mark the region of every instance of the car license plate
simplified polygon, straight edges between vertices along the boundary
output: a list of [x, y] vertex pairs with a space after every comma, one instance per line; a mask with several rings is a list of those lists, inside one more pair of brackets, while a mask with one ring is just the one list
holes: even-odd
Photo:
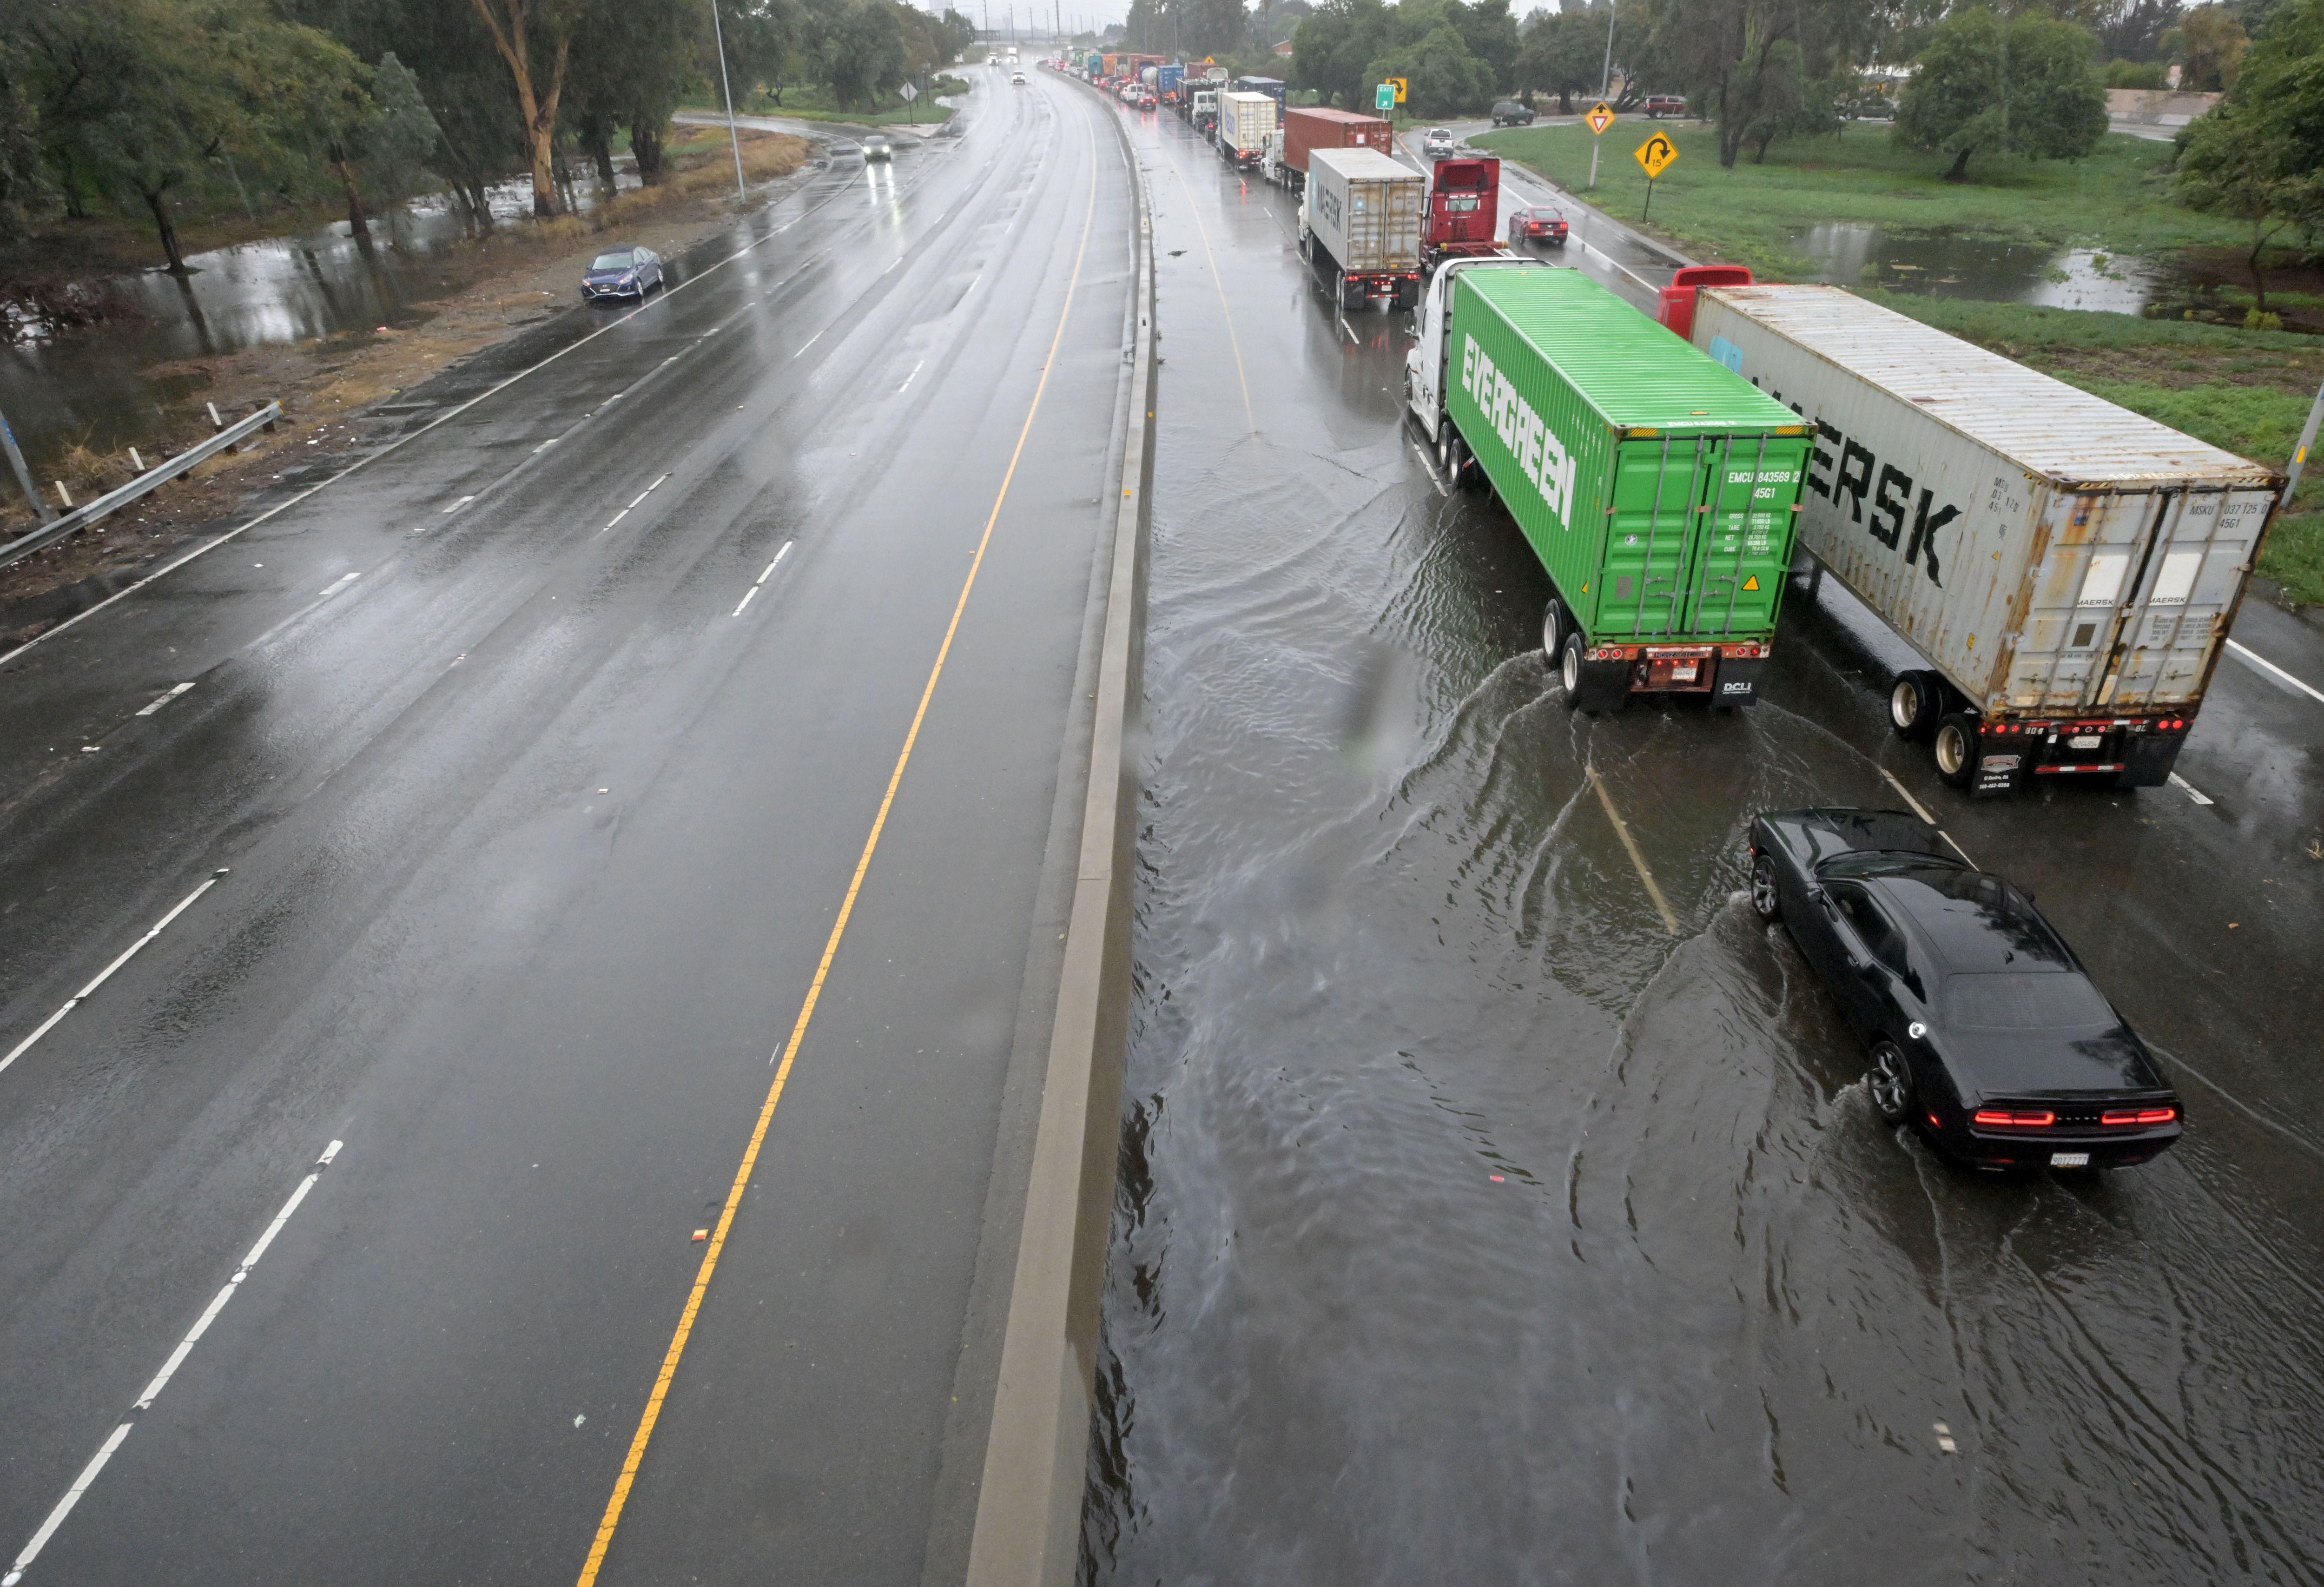
[[2088, 1151], [2077, 1152], [2053, 1152], [2051, 1156], [2050, 1166], [2054, 1168], [2075, 1168], [2089, 1167], [2091, 1156]]
[[2101, 736], [2096, 734], [2073, 735], [2068, 741], [2070, 748], [2076, 750], [2093, 750], [2098, 748], [2101, 743]]

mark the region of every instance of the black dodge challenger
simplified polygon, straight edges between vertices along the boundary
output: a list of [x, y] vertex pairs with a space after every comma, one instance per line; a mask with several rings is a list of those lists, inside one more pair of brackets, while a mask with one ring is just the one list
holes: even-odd
[[1912, 1122], [1945, 1152], [1978, 1167], [1995, 1169], [2097, 1168], [2144, 1162], [2181, 1136], [2183, 1109], [2143, 1042], [2090, 981], [2082, 965], [2023, 890], [1949, 853], [1937, 828], [1906, 813], [1847, 808], [1812, 808], [1760, 814], [1751, 824], [1751, 905], [1765, 922], [1781, 920], [1871, 1050], [1868, 1090], [1884, 1121]]

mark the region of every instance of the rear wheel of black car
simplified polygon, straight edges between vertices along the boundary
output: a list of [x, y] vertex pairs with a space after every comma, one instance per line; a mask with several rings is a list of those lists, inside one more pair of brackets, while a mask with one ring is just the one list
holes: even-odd
[[1910, 1067], [1904, 1055], [1893, 1043], [1884, 1040], [1873, 1047], [1872, 1066], [1867, 1076], [1868, 1091], [1883, 1123], [1892, 1128], [1904, 1122], [1911, 1112], [1914, 1085]]
[[1781, 918], [1781, 902], [1776, 873], [1771, 858], [1765, 853], [1756, 856], [1751, 874], [1749, 894], [1754, 911], [1764, 923], [1773, 924]]
[[1942, 683], [1932, 671], [1915, 669], [1900, 673], [1893, 683], [1889, 699], [1889, 714], [1892, 728], [1899, 736], [1914, 741], [1925, 740], [1932, 731], [1943, 706]]
[[1956, 712], [1944, 715], [1937, 724], [1932, 747], [1938, 773], [1949, 786], [1966, 789], [1975, 777], [1978, 737], [1977, 719], [1968, 714]]
[[1577, 630], [1566, 634], [1560, 654], [1559, 669], [1561, 683], [1568, 707], [1578, 707], [1580, 696], [1584, 647], [1581, 632]]

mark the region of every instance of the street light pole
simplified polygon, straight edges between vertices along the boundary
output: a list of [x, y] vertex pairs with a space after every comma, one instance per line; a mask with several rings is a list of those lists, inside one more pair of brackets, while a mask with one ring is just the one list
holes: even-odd
[[[52, 521], [54, 514], [36, 488], [28, 468], [4, 413], [0, 413], [0, 442], [38, 524], [45, 524]], [[2312, 434], [2314, 424], [2312, 418], [2310, 428]]]
[[720, 61], [722, 84], [729, 125], [737, 182], [738, 202], [747, 206], [747, 195], [739, 148], [739, 133], [734, 115], [727, 62], [723, 44], [723, 23], [720, 18], [718, 0], [711, 0], [715, 35]]
[[[1616, 0], [1609, 0], [1609, 30], [1601, 77], [1601, 102], [1610, 99], [1610, 57], [1614, 36], [1616, 14]], [[1591, 169], [1587, 190], [1594, 190], [1602, 134], [1593, 137]]]

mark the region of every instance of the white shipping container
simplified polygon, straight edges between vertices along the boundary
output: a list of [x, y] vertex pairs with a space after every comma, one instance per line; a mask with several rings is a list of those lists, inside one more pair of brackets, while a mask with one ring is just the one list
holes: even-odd
[[1277, 128], [1278, 103], [1267, 94], [1228, 90], [1218, 93], [1218, 140], [1222, 151], [1240, 159], [1250, 160], [1258, 158], [1268, 138]]
[[1425, 194], [1421, 174], [1371, 148], [1310, 150], [1308, 178], [1302, 199], [1302, 226], [1345, 275], [1417, 272]]
[[[2135, 745], [2123, 733], [2074, 733], [2071, 718], [2099, 718], [2144, 734], [2159, 718], [2184, 719], [2199, 703], [2239, 602], [2282, 481], [2280, 475], [1839, 289], [1817, 285], [1704, 289], [1692, 322], [1695, 345], [1803, 414], [1817, 429], [1799, 541], [1930, 662], [1971, 706], [1986, 752], [2012, 724], [2043, 723], [2047, 750], [2018, 743], [1999, 771], [2116, 770], [2128, 785], [2162, 781], [2179, 741]], [[2055, 746], [2058, 731], [2089, 753], [2079, 766]], [[1964, 784], [1978, 768], [1957, 776], [1940, 741], [1939, 767]]]

